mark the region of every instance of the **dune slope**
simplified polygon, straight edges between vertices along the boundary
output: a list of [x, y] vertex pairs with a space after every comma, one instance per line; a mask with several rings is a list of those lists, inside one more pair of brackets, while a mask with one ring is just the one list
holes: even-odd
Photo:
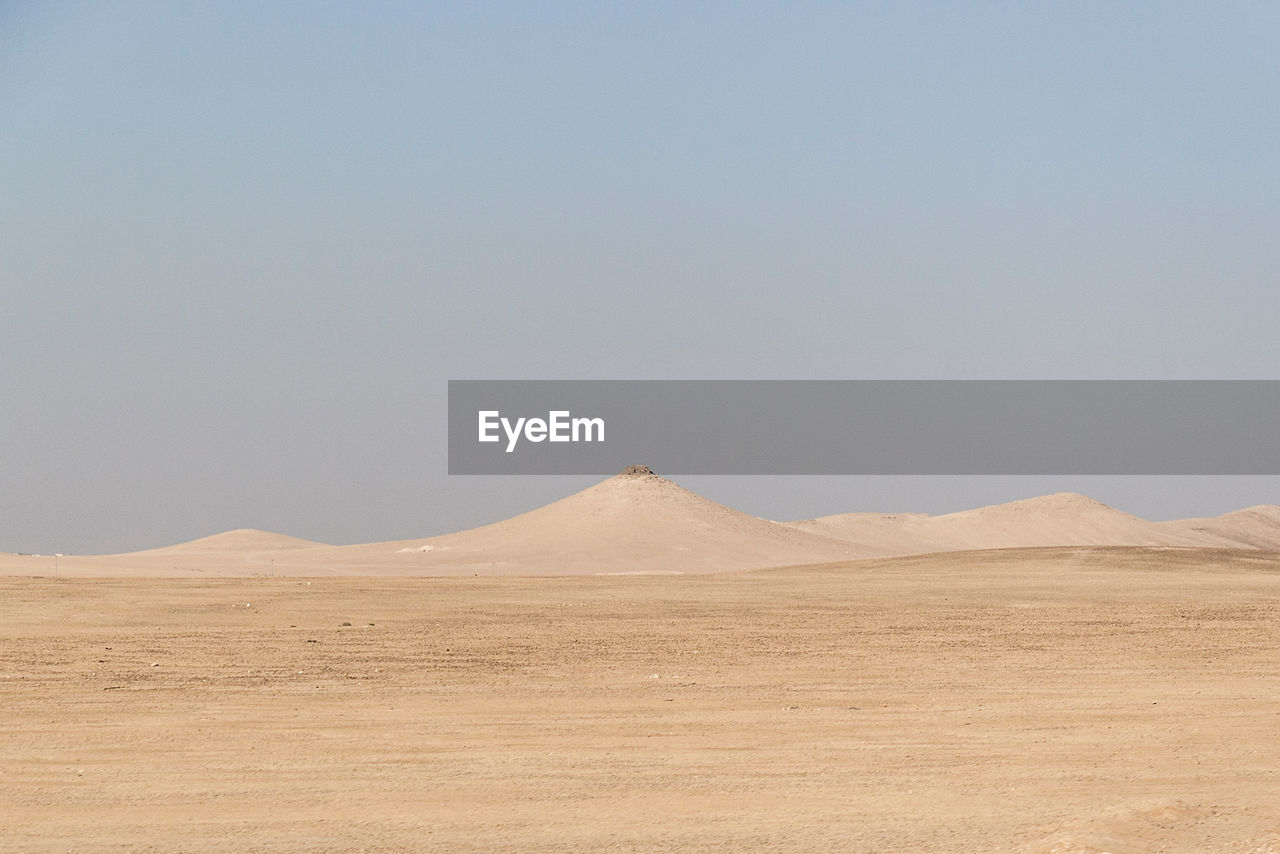
[[432, 574], [562, 574], [700, 572], [745, 569], [845, 559], [862, 554], [856, 546], [752, 516], [704, 498], [638, 465], [574, 495], [518, 516], [482, 527], [432, 538], [346, 547], [319, 552], [297, 552], [296, 557], [313, 557], [361, 571], [386, 571]]
[[1059, 493], [943, 515], [847, 513], [789, 524], [799, 530], [854, 542], [876, 549], [879, 556], [962, 550], [1054, 546], [1241, 546], [1211, 533], [1147, 521], [1079, 494]]
[[1215, 517], [1184, 519], [1158, 523], [1160, 528], [1177, 535], [1220, 540], [1224, 546], [1280, 550], [1280, 505], [1258, 505]]
[[134, 553], [135, 554], [153, 554], [160, 553], [169, 554], [217, 552], [271, 551], [291, 549], [325, 547], [326, 544], [299, 538], [288, 535], [254, 529], [237, 529], [181, 543]]

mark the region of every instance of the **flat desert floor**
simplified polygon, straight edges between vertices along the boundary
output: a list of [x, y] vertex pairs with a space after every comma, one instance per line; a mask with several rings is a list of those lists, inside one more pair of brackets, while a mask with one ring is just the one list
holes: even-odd
[[7, 852], [786, 851], [1280, 852], [1280, 554], [1155, 548], [1047, 548], [942, 554], [729, 574], [515, 578], [0, 579], [0, 850]]

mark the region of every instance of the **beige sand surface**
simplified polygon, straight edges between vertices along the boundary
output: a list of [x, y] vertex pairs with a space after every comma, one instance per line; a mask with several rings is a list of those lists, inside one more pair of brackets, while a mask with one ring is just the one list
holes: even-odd
[[1208, 539], [1215, 539], [1228, 546], [1280, 550], [1280, 505], [1258, 505], [1216, 517], [1178, 520], [1159, 523], [1161, 527], [1180, 534]]
[[[63, 556], [56, 565], [60, 575], [74, 577], [156, 577], [383, 575], [557, 575], [612, 573], [685, 573], [714, 572], [847, 559], [868, 553], [858, 546], [755, 517], [704, 498], [639, 466], [566, 498], [511, 519], [467, 531], [429, 538], [345, 546], [330, 546], [259, 531], [234, 531], [170, 547], [121, 555]], [[53, 557], [0, 555], [0, 575], [52, 575], [55, 569]]]
[[542, 576], [651, 573], [676, 574], [732, 571], [852, 559], [965, 550], [1076, 545], [1172, 546], [1280, 550], [1280, 506], [1263, 505], [1212, 518], [1153, 523], [1078, 494], [1060, 493], [944, 515], [849, 513], [789, 523], [767, 521], [706, 499], [638, 465], [585, 490], [519, 516], [482, 527], [441, 536], [345, 546], [333, 546], [260, 530], [240, 529], [166, 547], [118, 555], [31, 556], [0, 553], [0, 575], [86, 577], [256, 577], [511, 575]]
[[1068, 548], [945, 554], [718, 575], [515, 578], [0, 579], [0, 852], [764, 851], [1278, 852], [1280, 830], [1280, 555], [1256, 551]]
[[135, 553], [136, 554], [182, 554], [206, 552], [223, 554], [231, 552], [266, 552], [295, 549], [326, 547], [327, 544], [295, 537], [288, 535], [253, 529], [237, 529], [177, 544]]
[[1280, 548], [1280, 515], [1271, 519], [1252, 516], [1236, 519], [1237, 536], [1229, 537], [1206, 524], [1226, 519], [1160, 523], [1147, 521], [1079, 494], [1059, 493], [943, 515], [848, 513], [789, 523], [798, 530], [859, 544], [878, 556], [926, 553], [938, 551], [1071, 545], [1104, 545]]
[[385, 572], [387, 568], [433, 574], [593, 574], [601, 572], [714, 572], [846, 559], [860, 555], [856, 546], [752, 516], [702, 497], [640, 466], [561, 500], [513, 518], [471, 530], [427, 539], [344, 547], [324, 559]]

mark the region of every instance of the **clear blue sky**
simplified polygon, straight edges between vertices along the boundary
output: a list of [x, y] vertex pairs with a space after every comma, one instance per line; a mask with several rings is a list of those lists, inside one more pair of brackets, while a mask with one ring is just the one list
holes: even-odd
[[[1280, 6], [1268, 3], [411, 4], [407, 3], [0, 3], [0, 550], [79, 552], [145, 547], [247, 525], [340, 542], [426, 535], [493, 520], [585, 486], [581, 478], [450, 478], [445, 474], [444, 395], [448, 378], [1280, 378], [1280, 167]], [[1150, 517], [1213, 513], [1280, 498], [1278, 479], [694, 478], [685, 485], [773, 519], [858, 509], [942, 511], [1068, 487]]]

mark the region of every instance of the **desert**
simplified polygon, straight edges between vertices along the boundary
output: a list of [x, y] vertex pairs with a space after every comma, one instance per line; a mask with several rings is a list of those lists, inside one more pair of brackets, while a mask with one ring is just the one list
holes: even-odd
[[496, 525], [436, 538], [337, 547], [246, 529], [131, 555], [60, 558], [57, 578], [46, 557], [2, 557], [0, 816], [5, 851], [789, 851], [1280, 852], [1280, 664], [1280, 565], [1273, 507], [1181, 524], [1147, 522], [1080, 496], [1058, 495], [948, 516], [857, 514], [783, 525], [754, 518], [696, 495], [640, 467], [571, 497]]
[[89, 2], [0, 3], [0, 854], [720, 853], [1280, 854], [1280, 259], [1278, 3], [397, 3]]

